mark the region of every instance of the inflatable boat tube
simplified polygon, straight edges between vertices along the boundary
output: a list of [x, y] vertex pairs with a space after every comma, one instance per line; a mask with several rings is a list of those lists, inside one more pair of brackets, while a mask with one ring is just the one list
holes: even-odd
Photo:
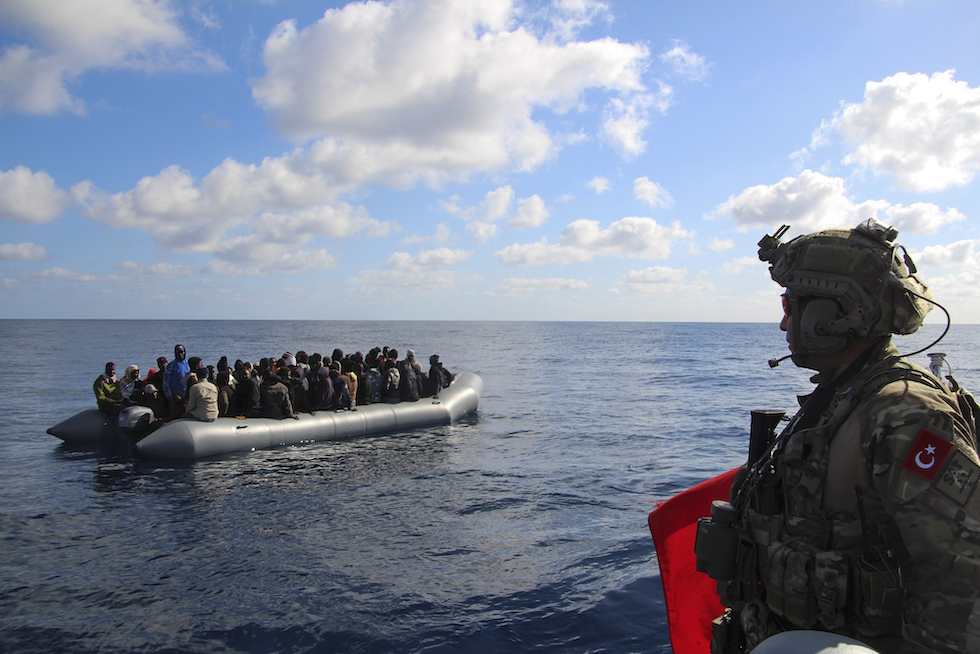
[[117, 418], [106, 414], [95, 408], [85, 410], [48, 429], [46, 433], [57, 437], [70, 444], [87, 444], [121, 437], [121, 433], [117, 426]]
[[[179, 419], [164, 424], [136, 443], [138, 453], [147, 457], [198, 458], [232, 452], [268, 448], [280, 445], [307, 443], [366, 435], [397, 432], [423, 427], [447, 424], [476, 410], [483, 391], [483, 381], [477, 374], [461, 372], [449, 387], [440, 391], [440, 398], [423, 398], [418, 401], [393, 404], [382, 403], [358, 406], [356, 411], [320, 411], [314, 414], [301, 413], [298, 420], [257, 418], [242, 419], [222, 417], [213, 422]], [[49, 433], [69, 443], [88, 443], [124, 436], [112, 417], [91, 408], [49, 429]]]

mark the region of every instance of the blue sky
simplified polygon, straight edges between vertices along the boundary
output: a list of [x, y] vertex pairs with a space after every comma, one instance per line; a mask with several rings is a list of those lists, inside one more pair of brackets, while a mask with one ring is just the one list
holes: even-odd
[[980, 323], [980, 181], [980, 7], [972, 0], [861, 0], [814, 2], [415, 0], [349, 3], [294, 0], [0, 0], [0, 317], [757, 321], [779, 320], [778, 290], [755, 255], [758, 238], [787, 222], [793, 235], [831, 226], [853, 226], [871, 216], [896, 227], [938, 300], [962, 323]]

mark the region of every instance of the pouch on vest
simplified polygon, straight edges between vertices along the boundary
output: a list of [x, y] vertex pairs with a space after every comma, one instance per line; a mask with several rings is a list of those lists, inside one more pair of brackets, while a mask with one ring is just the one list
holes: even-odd
[[768, 563], [768, 546], [778, 540], [781, 532], [782, 520], [782, 515], [765, 515], [749, 510], [747, 514], [747, 521], [752, 539], [756, 546], [754, 550], [756, 555], [754, 579], [760, 579], [765, 573]]
[[730, 606], [746, 602], [757, 596], [759, 583], [764, 578], [768, 563], [768, 546], [777, 539], [781, 530], [782, 517], [778, 515], [765, 515], [747, 508], [744, 520], [745, 528], [738, 542], [735, 558], [735, 571], [734, 580], [726, 584], [719, 584], [719, 593], [723, 605]]
[[860, 520], [848, 520], [832, 519], [833, 531], [831, 548], [838, 551], [845, 550], [856, 550], [862, 547], [865, 543], [864, 531]]
[[802, 541], [794, 541], [771, 544], [768, 551], [769, 556], [766, 583], [766, 603], [772, 611], [786, 618], [795, 625], [808, 629], [817, 623], [817, 613], [813, 594], [811, 590], [811, 578], [814, 566], [814, 554], [804, 550]]
[[855, 559], [852, 567], [854, 598], [851, 608], [857, 625], [863, 625], [858, 630], [870, 635], [896, 634], [901, 632], [905, 592], [903, 585], [901, 570], [897, 564], [871, 563], [863, 559]]
[[829, 629], [836, 629], [842, 627], [845, 623], [845, 614], [844, 610], [848, 599], [848, 569], [847, 560], [839, 554], [834, 552], [818, 552], [814, 558], [813, 586], [818, 614], [823, 627]]
[[735, 571], [738, 535], [733, 523], [735, 512], [729, 501], [713, 500], [711, 508], [711, 518], [702, 518], [698, 520], [695, 542], [696, 568], [699, 572], [704, 572], [717, 581], [727, 581], [733, 579]]

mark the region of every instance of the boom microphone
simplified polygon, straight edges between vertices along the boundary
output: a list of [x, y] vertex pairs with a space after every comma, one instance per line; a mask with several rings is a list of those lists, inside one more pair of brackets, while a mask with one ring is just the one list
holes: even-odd
[[780, 362], [781, 362], [794, 356], [794, 354], [790, 354], [780, 358], [773, 358], [767, 361], [770, 368], [774, 368], [778, 366]]

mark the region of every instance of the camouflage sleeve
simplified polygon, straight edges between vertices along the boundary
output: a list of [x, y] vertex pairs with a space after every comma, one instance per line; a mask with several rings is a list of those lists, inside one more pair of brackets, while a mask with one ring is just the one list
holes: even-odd
[[896, 524], [908, 556], [903, 565], [906, 591], [902, 652], [980, 652], [980, 492], [974, 492], [980, 480], [980, 460], [972, 446], [972, 430], [956, 411], [955, 400], [936, 390], [902, 380], [885, 387], [862, 407], [868, 455], [873, 482], [884, 508]]

